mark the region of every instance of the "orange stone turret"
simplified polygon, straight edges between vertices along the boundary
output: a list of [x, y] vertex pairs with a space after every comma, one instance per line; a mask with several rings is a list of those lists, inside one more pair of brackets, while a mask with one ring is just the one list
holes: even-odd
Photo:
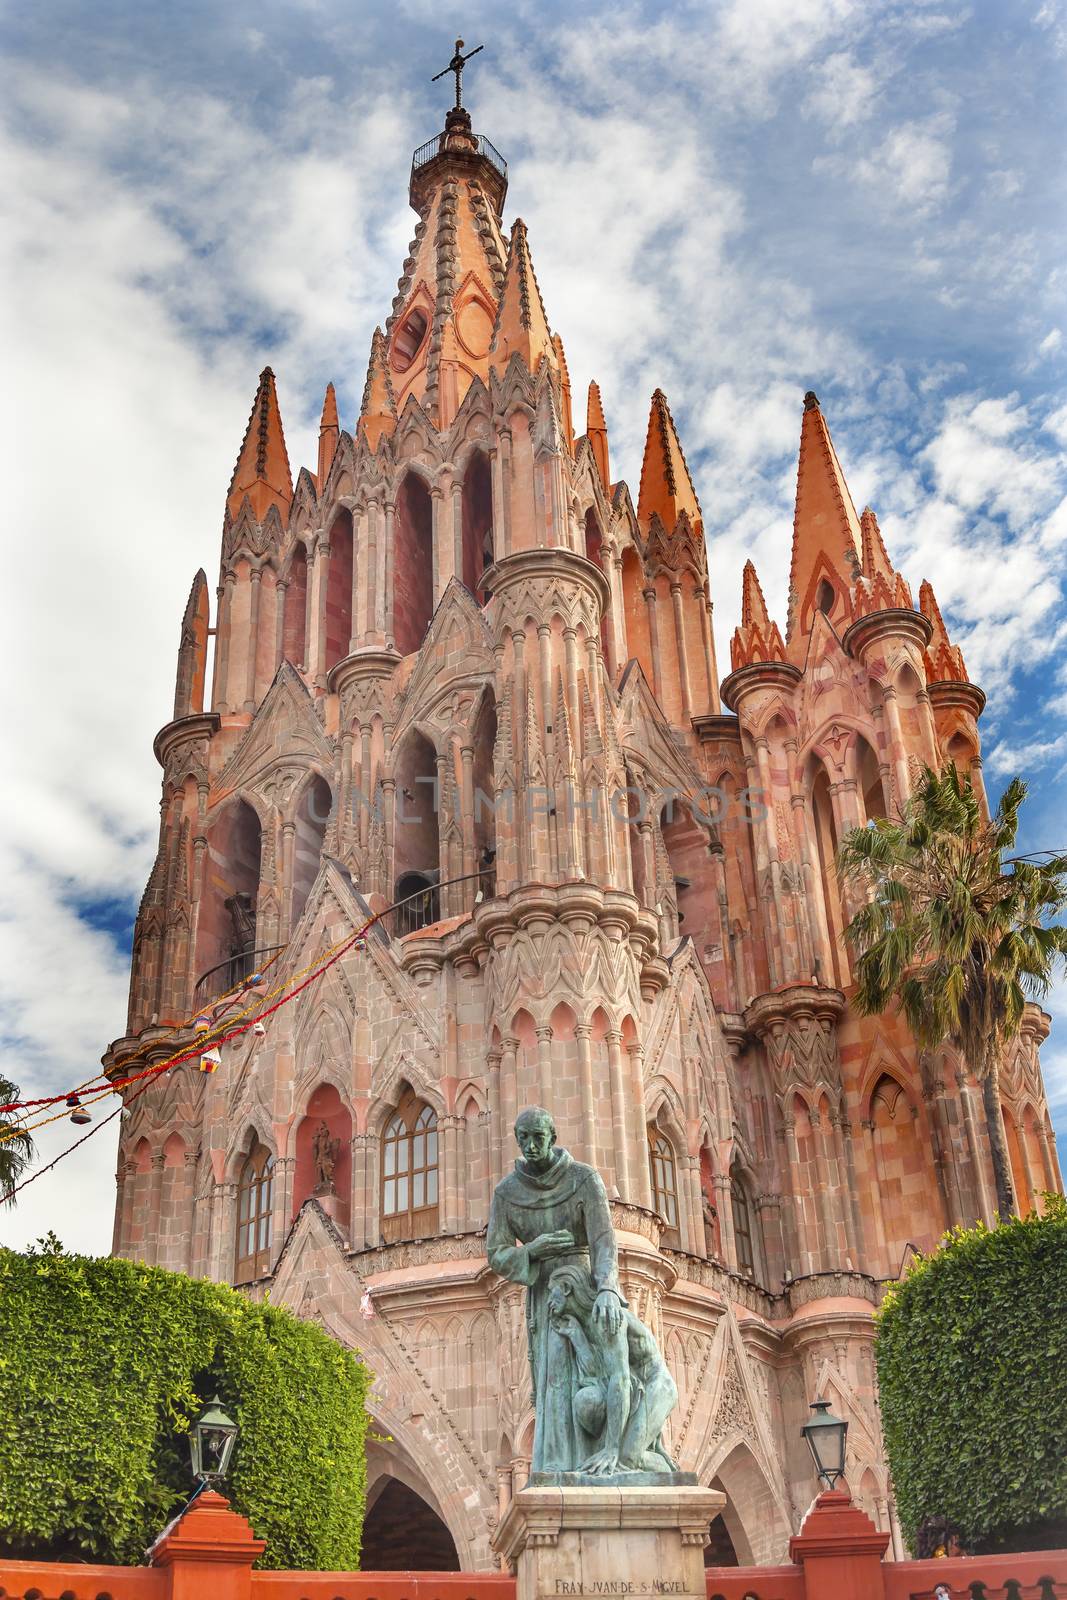
[[665, 394], [658, 388], [652, 398], [640, 483], [637, 516], [642, 529], [647, 531], [655, 514], [667, 530], [673, 529], [683, 511], [695, 527], [702, 527], [701, 510]]
[[331, 381], [326, 389], [320, 422], [318, 456], [316, 480], [320, 494], [325, 484], [336, 452], [340, 434], [337, 406], [334, 386]]
[[812, 618], [816, 610], [823, 612], [841, 632], [851, 619], [850, 588], [860, 568], [861, 528], [830, 433], [814, 391], [805, 395], [798, 469], [790, 581], [789, 614], [786, 637], [788, 653], [799, 664], [805, 656]]
[[611, 483], [610, 472], [608, 433], [599, 386], [595, 381], [591, 381], [588, 388], [587, 405], [586, 435], [589, 441], [601, 480], [606, 490], [610, 490]]
[[293, 486], [273, 372], [269, 366], [261, 374], [255, 400], [227, 495], [227, 509], [231, 517], [236, 517], [246, 496], [256, 521], [262, 521], [271, 506], [276, 506], [284, 524], [287, 519], [293, 493]]

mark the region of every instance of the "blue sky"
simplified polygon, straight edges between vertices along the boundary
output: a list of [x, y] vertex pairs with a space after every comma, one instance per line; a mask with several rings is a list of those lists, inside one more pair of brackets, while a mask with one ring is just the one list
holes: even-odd
[[[1067, 10], [1062, 0], [966, 4], [887, 0], [718, 0], [698, 5], [466, 5], [458, 18], [423, 0], [389, 4], [42, 3], [2, 21], [8, 85], [0, 112], [8, 522], [16, 535], [5, 584], [9, 768], [1, 798], [0, 1033], [3, 1067], [30, 1094], [86, 1078], [124, 1024], [129, 926], [153, 854], [159, 778], [150, 740], [169, 714], [178, 623], [194, 570], [216, 571], [224, 496], [261, 366], [275, 366], [293, 468], [311, 462], [323, 387], [334, 380], [345, 426], [354, 426], [372, 328], [387, 315], [414, 220], [405, 200], [410, 152], [440, 126], [448, 86], [428, 81], [450, 58], [455, 27], [485, 48], [467, 73], [474, 122], [510, 160], [507, 218], [524, 216], [550, 321], [563, 336], [576, 393], [594, 376], [604, 391], [615, 471], [636, 487], [649, 395], [660, 384], [672, 404], [705, 511], [721, 663], [739, 611], [741, 565], [753, 555], [772, 610], [783, 622], [802, 391], [818, 391], [857, 504], [874, 504], [892, 555], [914, 586], [927, 576], [990, 704], [983, 721], [987, 781], [994, 794], [1017, 769], [1032, 781], [1025, 847], [1067, 847], [1062, 788], [1067, 766], [1067, 614], [1062, 585], [1067, 529], [1067, 270], [1063, 265]], [[115, 1146], [109, 1128], [0, 1218], [0, 1239], [19, 1243], [52, 1227], [73, 1246], [108, 1248]], [[1059, 1129], [1067, 1135], [1067, 995], [1059, 989], [1045, 1065]]]

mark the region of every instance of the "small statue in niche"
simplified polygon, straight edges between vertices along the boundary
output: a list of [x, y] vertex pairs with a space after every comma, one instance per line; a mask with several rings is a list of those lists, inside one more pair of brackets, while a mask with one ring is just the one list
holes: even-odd
[[316, 1176], [316, 1184], [312, 1192], [316, 1195], [335, 1194], [334, 1174], [341, 1141], [336, 1137], [331, 1137], [328, 1125], [323, 1119], [314, 1132], [312, 1143], [312, 1155]]

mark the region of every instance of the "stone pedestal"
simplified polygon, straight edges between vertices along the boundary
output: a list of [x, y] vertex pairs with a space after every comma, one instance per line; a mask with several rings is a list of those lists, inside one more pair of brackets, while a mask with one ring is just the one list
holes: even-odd
[[493, 1538], [494, 1548], [507, 1559], [517, 1578], [516, 1600], [558, 1600], [563, 1597], [599, 1600], [626, 1595], [635, 1600], [651, 1600], [658, 1596], [675, 1596], [679, 1600], [706, 1600], [703, 1555], [711, 1521], [725, 1503], [725, 1495], [703, 1487], [676, 1485], [668, 1487], [527, 1487], [515, 1495]]

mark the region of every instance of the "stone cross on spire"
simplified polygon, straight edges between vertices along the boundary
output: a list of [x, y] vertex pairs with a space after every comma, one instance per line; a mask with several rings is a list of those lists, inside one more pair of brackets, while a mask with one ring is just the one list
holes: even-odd
[[464, 41], [460, 38], [456, 40], [455, 54], [447, 67], [433, 77], [431, 81], [437, 81], [451, 71], [455, 74], [456, 82], [456, 94], [455, 109], [460, 110], [462, 106], [462, 75], [465, 64], [473, 55], [478, 53], [485, 47], [481, 44], [463, 56]]

